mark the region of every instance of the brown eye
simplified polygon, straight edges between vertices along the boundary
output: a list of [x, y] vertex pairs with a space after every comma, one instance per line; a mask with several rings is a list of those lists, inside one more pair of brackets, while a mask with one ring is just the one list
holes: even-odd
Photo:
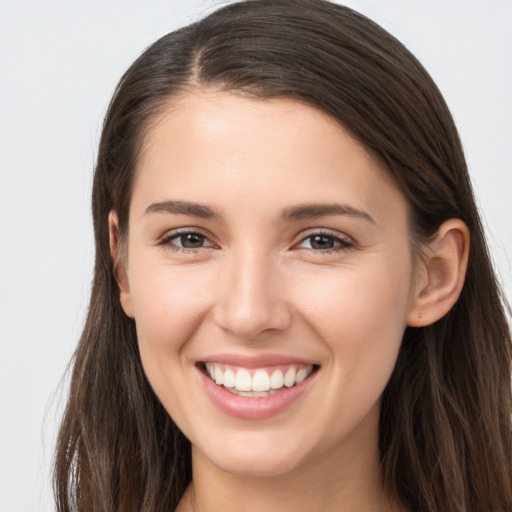
[[310, 244], [312, 249], [322, 250], [323, 249], [332, 249], [335, 245], [335, 241], [332, 237], [321, 235], [318, 235], [310, 237]]
[[206, 247], [212, 247], [214, 246], [205, 235], [195, 232], [183, 232], [171, 234], [163, 238], [160, 244], [176, 250], [191, 250], [200, 249]]
[[349, 240], [345, 239], [341, 237], [328, 234], [319, 233], [308, 236], [300, 242], [299, 247], [302, 248], [322, 252], [322, 251], [343, 250], [352, 247], [353, 243]]
[[189, 233], [183, 234], [176, 239], [179, 240], [181, 247], [186, 248], [193, 249], [202, 247], [204, 245], [205, 237], [202, 235], [195, 233]]

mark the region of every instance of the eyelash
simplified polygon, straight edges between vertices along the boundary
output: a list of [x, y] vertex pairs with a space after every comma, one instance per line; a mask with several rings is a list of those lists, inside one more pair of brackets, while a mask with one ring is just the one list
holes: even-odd
[[166, 235], [162, 238], [158, 245], [165, 246], [176, 252], [193, 253], [200, 249], [214, 247], [214, 243], [210, 246], [204, 246], [197, 248], [190, 248], [180, 247], [172, 243], [174, 239], [175, 240], [188, 235], [194, 235], [200, 237], [205, 240], [208, 240], [208, 237], [202, 233], [197, 231], [181, 231], [177, 232], [173, 232]]
[[[323, 237], [332, 240], [334, 244], [338, 243], [339, 245], [332, 248], [326, 249], [302, 248], [308, 251], [318, 254], [326, 255], [344, 251], [354, 247], [354, 243], [348, 238], [342, 237], [338, 234], [329, 231], [322, 230], [311, 233], [301, 239], [298, 244], [295, 244], [294, 247], [299, 246], [308, 240], [318, 237]], [[193, 253], [200, 249], [215, 247], [215, 244], [211, 243], [211, 245], [194, 248], [187, 248], [178, 246], [172, 243], [175, 240], [188, 235], [194, 235], [200, 237], [204, 240], [208, 240], [207, 236], [200, 232], [194, 231], [182, 231], [178, 232], [173, 232], [165, 235], [157, 245], [165, 246], [174, 251], [186, 253]]]
[[340, 236], [339, 234], [323, 230], [319, 230], [321, 231], [316, 231], [309, 234], [306, 237], [302, 238], [298, 245], [303, 243], [308, 240], [312, 239], [316, 237], [321, 237], [331, 239], [334, 243], [338, 243], [339, 245], [329, 249], [325, 249], [303, 248], [307, 250], [324, 255], [342, 252], [354, 247], [354, 243], [348, 238]]

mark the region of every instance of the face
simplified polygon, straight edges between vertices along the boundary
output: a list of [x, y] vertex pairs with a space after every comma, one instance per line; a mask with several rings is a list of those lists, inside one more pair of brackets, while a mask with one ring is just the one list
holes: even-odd
[[358, 456], [376, 457], [380, 397], [391, 374], [411, 308], [414, 279], [405, 200], [383, 169], [343, 128], [324, 113], [289, 99], [262, 101], [220, 92], [204, 92], [183, 97], [169, 106], [149, 131], [133, 188], [127, 249], [124, 256], [121, 300], [126, 313], [135, 319], [142, 361], [147, 377], [161, 402], [194, 447], [195, 455], [228, 472], [263, 475], [282, 474], [321, 460]]

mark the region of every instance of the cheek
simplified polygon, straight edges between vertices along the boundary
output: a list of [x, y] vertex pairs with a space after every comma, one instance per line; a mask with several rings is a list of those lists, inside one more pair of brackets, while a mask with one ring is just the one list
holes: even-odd
[[207, 291], [209, 287], [206, 275], [192, 271], [185, 271], [176, 267], [168, 268], [159, 266], [151, 268], [139, 267], [140, 271], [131, 276], [130, 286], [140, 352], [145, 371], [156, 392], [160, 384], [156, 381], [170, 378], [168, 365], [173, 362], [182, 365], [182, 347], [190, 342], [199, 325], [204, 318], [208, 300]]
[[326, 410], [323, 421], [332, 428], [326, 436], [325, 442], [347, 435], [373, 410], [377, 422], [380, 398], [394, 368], [406, 324], [408, 280], [398, 273], [393, 274], [382, 267], [379, 271], [368, 273], [344, 271], [323, 280], [320, 287], [318, 279], [305, 283], [309, 292], [303, 295], [305, 317], [308, 324], [330, 352], [325, 368], [330, 384], [324, 396], [326, 403], [335, 404], [334, 410]]
[[193, 272], [185, 272], [175, 267], [160, 266], [151, 268], [140, 268], [140, 272], [132, 276], [131, 289], [139, 348], [143, 369], [154, 392], [171, 417], [186, 431], [190, 431], [188, 407], [187, 402], [182, 399], [188, 395], [192, 383], [187, 348], [193, 345], [196, 332], [207, 311], [205, 290], [208, 286], [204, 278]]
[[402, 331], [405, 326], [409, 289], [408, 282], [403, 275], [393, 275], [385, 268], [376, 269], [367, 272], [353, 271], [349, 269], [336, 270], [330, 276], [320, 279], [316, 276], [303, 279], [297, 287], [297, 295], [303, 303], [302, 310], [329, 339], [335, 339], [345, 332], [351, 334], [354, 342], [365, 338], [365, 334], [375, 330], [380, 332], [385, 339], [387, 333]]
[[208, 288], [207, 275], [190, 269], [184, 270], [176, 266], [156, 265], [152, 267], [140, 267], [137, 273], [130, 276], [130, 290], [133, 303], [135, 320], [142, 328], [150, 330], [156, 334], [163, 330], [168, 340], [180, 339], [203, 309]]
[[302, 308], [307, 323], [320, 337], [330, 352], [334, 377], [342, 383], [344, 389], [366, 397], [371, 401], [382, 391], [388, 380], [394, 367], [406, 325], [410, 285], [408, 260], [404, 259], [403, 263], [394, 265], [384, 260], [380, 264], [366, 265], [364, 270], [353, 268], [335, 269], [329, 277], [302, 280], [296, 291], [301, 294]]

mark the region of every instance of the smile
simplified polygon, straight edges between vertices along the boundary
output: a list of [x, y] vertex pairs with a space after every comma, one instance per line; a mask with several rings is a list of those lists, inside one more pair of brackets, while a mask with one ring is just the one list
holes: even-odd
[[319, 373], [320, 365], [297, 361], [291, 362], [270, 360], [266, 356], [259, 361], [253, 359], [247, 360], [244, 366], [244, 359], [223, 356], [223, 362], [212, 360], [200, 362], [196, 365], [203, 388], [213, 404], [222, 412], [233, 417], [248, 420], [261, 420], [282, 414], [290, 408], [302, 398], [314, 384]]
[[285, 388], [291, 388], [300, 383], [309, 377], [313, 371], [313, 365], [282, 365], [278, 367], [262, 368], [251, 369], [231, 366], [225, 364], [215, 363], [205, 363], [205, 370], [210, 377], [216, 384], [233, 393], [241, 396], [250, 397], [263, 397], [271, 395]]

